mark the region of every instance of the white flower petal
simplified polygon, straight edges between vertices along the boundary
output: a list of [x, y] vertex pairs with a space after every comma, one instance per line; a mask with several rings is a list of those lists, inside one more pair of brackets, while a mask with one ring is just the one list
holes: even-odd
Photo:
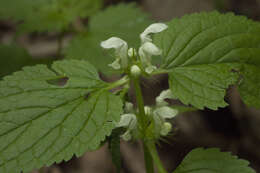
[[151, 64], [151, 55], [147, 54], [144, 50], [142, 45], [139, 49], [138, 53], [142, 64], [145, 66], [147, 66]]
[[123, 114], [121, 117], [121, 118], [118, 124], [117, 123], [117, 127], [127, 127], [132, 130], [133, 129], [135, 128], [137, 123], [137, 119], [135, 115], [133, 114]]
[[162, 52], [157, 46], [150, 42], [147, 42], [145, 43], [141, 46], [144, 52], [150, 55], [161, 55]]
[[100, 46], [106, 49], [110, 49], [112, 48], [116, 49], [119, 48], [124, 45], [127, 45], [127, 43], [123, 40], [117, 37], [112, 37], [108, 39], [109, 40], [102, 41], [100, 45], [102, 45]]
[[153, 65], [146, 67], [145, 70], [146, 73], [150, 74], [158, 68], [155, 66], [151, 66]]
[[151, 64], [151, 57], [154, 55], [160, 55], [162, 52], [157, 46], [150, 42], [148, 42], [144, 43], [139, 49], [139, 53], [138, 51], [140, 57], [141, 63], [145, 66], [150, 66]]
[[162, 127], [160, 133], [162, 136], [167, 136], [170, 131], [172, 130], [172, 126], [169, 122], [165, 122]]
[[129, 102], [125, 102], [125, 112], [130, 113], [134, 111], [134, 107], [132, 103]]
[[162, 91], [158, 97], [156, 97], [156, 105], [159, 106], [165, 106], [169, 104], [164, 100], [167, 99], [173, 99], [173, 95], [170, 89], [169, 89]]
[[135, 77], [136, 77], [140, 76], [141, 72], [141, 69], [136, 65], [134, 65], [132, 66], [130, 72], [131, 70], [131, 75]]
[[146, 115], [149, 116], [152, 114], [152, 110], [151, 107], [147, 106], [145, 106], [144, 109]]
[[137, 52], [136, 54], [136, 49], [132, 48], [131, 47], [128, 51], [128, 56], [131, 58], [135, 56], [136, 56]]
[[101, 42], [100, 46], [106, 49], [109, 49], [114, 48], [115, 50], [116, 58], [121, 60], [120, 61], [122, 66], [122, 68], [126, 68], [128, 64], [128, 55], [127, 57], [128, 51], [128, 47], [127, 43], [123, 40], [117, 37], [112, 37], [107, 40]]
[[121, 67], [120, 63], [120, 59], [116, 59], [113, 63], [107, 65], [109, 66], [116, 70], [119, 70]]
[[148, 42], [152, 42], [152, 40], [149, 34], [153, 33], [157, 33], [161, 32], [169, 27], [166, 24], [162, 23], [155, 23], [153, 24], [152, 24], [146, 28], [144, 32], [140, 34], [140, 36], [142, 43]]
[[163, 107], [156, 108], [154, 111], [154, 114], [159, 116], [163, 118], [164, 119], [171, 118], [175, 117], [178, 113], [178, 110], [174, 109], [171, 108], [167, 106], [163, 106]]

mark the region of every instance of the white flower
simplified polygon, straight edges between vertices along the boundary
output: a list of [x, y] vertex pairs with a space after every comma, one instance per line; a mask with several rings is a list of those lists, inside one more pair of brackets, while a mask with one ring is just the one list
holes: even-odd
[[169, 104], [164, 100], [167, 99], [173, 99], [173, 95], [170, 89], [169, 89], [162, 91], [158, 97], [156, 97], [156, 105], [159, 106], [165, 106]]
[[165, 24], [161, 23], [155, 23], [153, 24], [152, 24], [146, 28], [144, 32], [140, 34], [140, 39], [141, 37], [142, 44], [146, 42], [152, 42], [152, 40], [150, 34], [154, 33], [158, 33], [163, 31], [169, 27]]
[[170, 123], [166, 122], [166, 119], [169, 119], [174, 117], [178, 114], [178, 110], [170, 108], [171, 107], [164, 106], [162, 107], [156, 108], [153, 112], [153, 119], [155, 124], [155, 128], [157, 132], [161, 134], [159, 135], [165, 136], [170, 132], [172, 127]]
[[111, 49], [111, 48], [115, 49], [116, 60], [111, 64], [109, 66], [113, 67], [115, 69], [126, 68], [128, 64], [128, 47], [127, 43], [123, 40], [119, 38], [115, 37], [111, 37], [110, 39], [101, 42], [101, 47], [105, 48], [106, 49]]
[[117, 127], [125, 127], [131, 130], [135, 128], [137, 123], [137, 120], [135, 115], [133, 114], [123, 114], [121, 117], [121, 118], [118, 124], [117, 123]]
[[153, 113], [154, 113], [155, 116], [158, 116], [162, 118], [163, 119], [169, 119], [174, 117], [178, 114], [178, 110], [171, 108], [167, 106], [163, 106], [163, 107], [156, 108]]
[[165, 136], [167, 136], [170, 131], [172, 130], [172, 126], [169, 122], [165, 122], [162, 127], [160, 133], [160, 135]]
[[149, 74], [153, 72], [156, 68], [156, 67], [151, 65], [151, 57], [154, 55], [161, 55], [162, 51], [155, 45], [152, 43], [152, 39], [150, 34], [158, 33], [163, 31], [168, 28], [168, 26], [162, 23], [154, 23], [156, 24], [152, 24], [147, 28], [146, 28], [144, 32], [140, 34], [141, 42], [142, 44], [138, 51], [139, 53], [140, 58], [143, 65], [147, 67], [146, 68], [145, 71]]
[[[161, 55], [162, 51], [154, 44], [152, 42], [151, 34], [152, 34], [161, 32], [169, 27], [165, 24], [161, 23], [154, 23], [149, 26], [145, 29], [143, 33], [140, 34], [141, 44], [141, 45], [138, 51], [139, 56], [142, 64], [145, 69], [146, 73], [151, 74], [155, 69], [156, 71], [156, 67], [151, 65], [151, 57], [154, 55]], [[128, 46], [126, 42], [125, 41], [121, 39], [116, 37], [113, 37], [105, 41], [101, 42], [101, 46], [106, 49], [110, 49], [113, 48], [115, 49], [116, 59], [113, 63], [108, 66], [110, 66], [115, 69], [127, 68], [128, 66], [128, 57], [132, 58], [136, 56], [137, 54], [135, 49], [131, 47], [128, 51]]]
[[123, 127], [127, 129], [125, 133], [120, 136], [126, 141], [128, 141], [132, 138], [131, 131], [136, 128], [137, 124], [137, 119], [135, 115], [133, 114], [123, 114], [121, 117], [121, 118], [119, 122], [116, 127]]
[[141, 70], [137, 65], [133, 65], [131, 68], [131, 75], [135, 76], [133, 77], [137, 77], [141, 74]]

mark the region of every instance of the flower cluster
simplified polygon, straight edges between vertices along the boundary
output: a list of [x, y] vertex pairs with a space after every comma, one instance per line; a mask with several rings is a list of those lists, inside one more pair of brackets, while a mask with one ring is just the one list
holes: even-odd
[[[170, 98], [172, 98], [172, 94], [170, 90], [166, 90], [161, 93], [156, 99], [156, 105], [154, 108], [148, 107], [150, 106], [145, 106], [145, 112], [146, 116], [150, 117], [152, 123], [150, 123], [154, 125], [152, 127], [153, 133], [155, 138], [162, 136], [167, 136], [171, 130], [172, 129], [172, 125], [168, 122], [166, 120], [174, 117], [178, 114], [178, 110], [172, 108], [168, 106], [168, 104], [165, 100], [165, 99]], [[117, 125], [117, 127], [123, 127], [127, 129], [125, 133], [121, 136], [124, 140], [128, 141], [128, 140], [132, 139], [132, 134], [136, 131], [137, 127], [137, 118], [133, 110], [133, 106], [132, 104], [127, 102], [125, 108], [125, 112], [127, 113], [122, 115], [120, 121]]]
[[161, 55], [162, 51], [154, 44], [152, 42], [151, 34], [158, 33], [163, 31], [169, 27], [165, 24], [161, 23], [154, 23], [147, 27], [144, 32], [140, 34], [141, 44], [137, 55], [137, 51], [133, 48], [128, 48], [128, 44], [123, 40], [117, 37], [112, 37], [107, 40], [101, 42], [101, 46], [106, 49], [115, 49], [115, 56], [116, 58], [114, 62], [108, 65], [117, 70], [122, 69], [123, 69], [127, 68], [129, 64], [129, 58], [132, 58], [136, 56], [138, 57], [146, 73], [150, 74], [151, 73], [157, 68], [151, 64], [151, 57], [154, 55]]

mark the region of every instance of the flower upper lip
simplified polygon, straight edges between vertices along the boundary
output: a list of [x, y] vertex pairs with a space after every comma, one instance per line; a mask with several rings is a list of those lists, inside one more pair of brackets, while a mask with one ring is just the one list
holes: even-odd
[[[161, 55], [162, 51], [154, 44], [152, 43], [152, 39], [150, 34], [158, 33], [163, 31], [169, 27], [165, 24], [161, 23], [154, 23], [147, 27], [144, 31], [144, 32], [140, 34], [141, 44], [141, 45], [138, 51], [139, 56], [142, 64], [145, 68], [146, 73], [151, 73], [156, 67], [151, 65], [151, 56], [156, 55]], [[108, 66], [110, 66], [115, 69], [127, 68], [128, 64], [128, 47], [127, 43], [123, 40], [117, 37], [112, 37], [107, 40], [101, 42], [101, 47], [105, 48], [106, 49], [115, 49], [116, 60], [112, 63]]]

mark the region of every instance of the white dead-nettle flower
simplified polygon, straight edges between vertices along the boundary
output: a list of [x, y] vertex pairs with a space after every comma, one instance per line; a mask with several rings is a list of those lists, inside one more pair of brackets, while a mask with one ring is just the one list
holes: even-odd
[[127, 43], [123, 40], [119, 38], [115, 37], [111, 37], [110, 39], [101, 42], [101, 47], [105, 48], [106, 49], [111, 49], [111, 48], [115, 49], [115, 52], [116, 60], [112, 63], [108, 65], [117, 70], [121, 68], [126, 68], [128, 64], [128, 47]]
[[171, 108], [167, 106], [157, 107], [153, 112], [153, 117], [155, 125], [158, 128], [155, 128], [160, 130], [160, 135], [165, 136], [170, 132], [172, 127], [170, 123], [166, 122], [166, 119], [169, 119], [174, 117], [178, 114], [178, 110]]
[[167, 99], [173, 99], [173, 95], [170, 89], [168, 89], [163, 91], [162, 91], [159, 96], [156, 97], [156, 105], [159, 106], [166, 106], [169, 104], [164, 100]]
[[137, 119], [135, 114], [128, 113], [130, 114], [125, 114], [121, 115], [121, 118], [117, 125], [117, 127], [123, 127], [127, 129], [125, 133], [122, 135], [121, 136], [125, 141], [129, 141], [132, 137], [131, 135], [131, 131], [135, 129], [137, 125]]
[[[141, 62], [144, 67], [146, 72], [149, 74], [153, 72], [156, 68], [156, 67], [151, 64], [151, 57], [154, 55], [161, 55], [162, 51], [154, 44], [152, 42], [151, 34], [152, 34], [161, 32], [169, 27], [165, 24], [161, 23], [154, 23], [147, 27], [144, 32], [140, 34], [141, 44], [140, 48], [139, 48], [138, 52], [140, 59]], [[101, 42], [101, 46], [106, 49], [110, 49], [113, 48], [115, 49], [116, 59], [110, 66], [115, 69], [127, 68], [128, 64], [128, 57], [132, 58], [133, 57], [137, 54], [135, 49], [131, 47], [128, 51], [128, 46], [126, 42], [125, 41], [121, 39], [116, 37], [113, 37], [105, 41]]]

